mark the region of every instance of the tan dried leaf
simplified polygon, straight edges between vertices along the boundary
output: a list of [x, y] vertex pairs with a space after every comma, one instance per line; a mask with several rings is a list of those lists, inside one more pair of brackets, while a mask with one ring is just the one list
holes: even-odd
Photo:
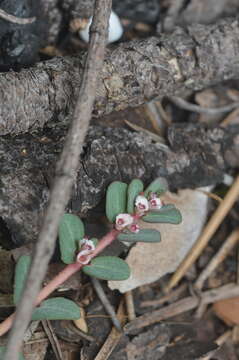
[[83, 308], [84, 307], [80, 307], [80, 309], [81, 317], [79, 319], [73, 320], [74, 325], [80, 330], [86, 333], [88, 333], [88, 326], [85, 319], [85, 312]]
[[232, 298], [219, 301], [215, 303], [214, 302], [213, 309], [214, 311], [219, 318], [224, 321], [227, 325], [231, 326], [232, 325], [239, 325], [239, 297], [234, 297], [236, 298]]

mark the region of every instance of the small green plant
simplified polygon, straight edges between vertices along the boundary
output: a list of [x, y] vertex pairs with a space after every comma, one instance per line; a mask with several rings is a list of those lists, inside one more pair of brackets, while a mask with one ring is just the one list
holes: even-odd
[[[56, 277], [41, 290], [35, 304], [39, 306], [33, 311], [32, 320], [56, 319], [78, 319], [80, 316], [80, 311], [78, 306], [70, 300], [58, 297], [45, 300], [53, 291], [73, 274], [81, 269], [87, 275], [106, 280], [126, 280], [130, 275], [130, 270], [128, 264], [120, 258], [115, 256], [97, 256], [115, 240], [134, 243], [139, 242], [155, 243], [161, 240], [160, 231], [153, 229], [140, 229], [139, 220], [151, 223], [162, 223], [179, 224], [182, 220], [180, 212], [174, 205], [170, 204], [165, 205], [160, 197], [167, 189], [166, 184], [159, 179], [154, 180], [144, 191], [144, 186], [141, 180], [135, 179], [128, 184], [119, 181], [115, 181], [109, 185], [106, 194], [106, 215], [109, 221], [112, 225], [112, 230], [100, 240], [94, 238], [90, 239], [85, 234], [84, 225], [80, 218], [72, 214], [64, 214], [61, 220], [59, 228], [59, 240], [61, 256], [62, 261], [67, 265]], [[17, 305], [21, 295], [30, 264], [31, 260], [30, 256], [21, 256], [16, 266], [15, 272], [14, 291], [14, 304]], [[0, 335], [2, 335], [11, 328], [12, 319], [12, 315], [0, 324]], [[4, 350], [0, 346], [0, 360]]]

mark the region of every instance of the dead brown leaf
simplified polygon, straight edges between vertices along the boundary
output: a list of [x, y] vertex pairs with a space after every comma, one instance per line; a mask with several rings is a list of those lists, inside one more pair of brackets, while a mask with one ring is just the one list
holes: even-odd
[[230, 326], [231, 325], [239, 325], [239, 297], [235, 297], [233, 298], [227, 299], [216, 302], [213, 306], [213, 309], [217, 316], [227, 324]]

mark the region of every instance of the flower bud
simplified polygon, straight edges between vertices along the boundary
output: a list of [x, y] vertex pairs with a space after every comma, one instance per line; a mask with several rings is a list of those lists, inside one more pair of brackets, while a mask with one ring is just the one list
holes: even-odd
[[132, 224], [131, 226], [130, 224], [129, 230], [134, 233], [138, 233], [140, 229], [138, 224]]
[[155, 210], [160, 209], [163, 205], [162, 201], [159, 199], [161, 198], [155, 197], [150, 200], [149, 201], [149, 207], [151, 210]]

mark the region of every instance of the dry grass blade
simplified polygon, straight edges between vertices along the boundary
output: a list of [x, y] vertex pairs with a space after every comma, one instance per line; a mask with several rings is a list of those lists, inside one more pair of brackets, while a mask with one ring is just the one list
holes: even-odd
[[85, 68], [71, 126], [69, 130], [64, 148], [56, 170], [56, 177], [53, 185], [49, 203], [38, 239], [33, 257], [31, 267], [27, 279], [25, 288], [16, 313], [16, 317], [14, 323], [9, 339], [5, 356], [5, 360], [17, 360], [18, 354], [24, 333], [31, 318], [31, 315], [37, 295], [46, 272], [47, 266], [53, 252], [60, 219], [63, 214], [70, 197], [72, 187], [75, 177], [79, 159], [83, 144], [88, 128], [95, 99], [98, 80], [103, 65], [105, 46], [107, 39], [108, 20], [111, 12], [111, 0], [96, 0], [93, 20], [91, 28], [91, 35], [88, 53], [85, 64]]
[[201, 273], [195, 283], [195, 288], [199, 290], [202, 289], [203, 285], [206, 280], [212, 273], [220, 263], [222, 263], [225, 258], [229, 253], [234, 246], [235, 246], [239, 239], [239, 229], [235, 229], [226, 240], [219, 250], [212, 259], [206, 267]]
[[216, 194], [212, 193], [211, 192], [200, 189], [195, 190], [203, 193], [209, 197], [210, 198], [217, 201], [218, 202], [220, 203], [224, 200]]
[[205, 227], [201, 235], [194, 246], [173, 275], [170, 280], [166, 290], [168, 291], [176, 285], [182, 278], [185, 274], [188, 269], [190, 268], [200, 255], [219, 226], [230, 210], [237, 199], [239, 195], [239, 176], [238, 176], [223, 200], [218, 207]]

